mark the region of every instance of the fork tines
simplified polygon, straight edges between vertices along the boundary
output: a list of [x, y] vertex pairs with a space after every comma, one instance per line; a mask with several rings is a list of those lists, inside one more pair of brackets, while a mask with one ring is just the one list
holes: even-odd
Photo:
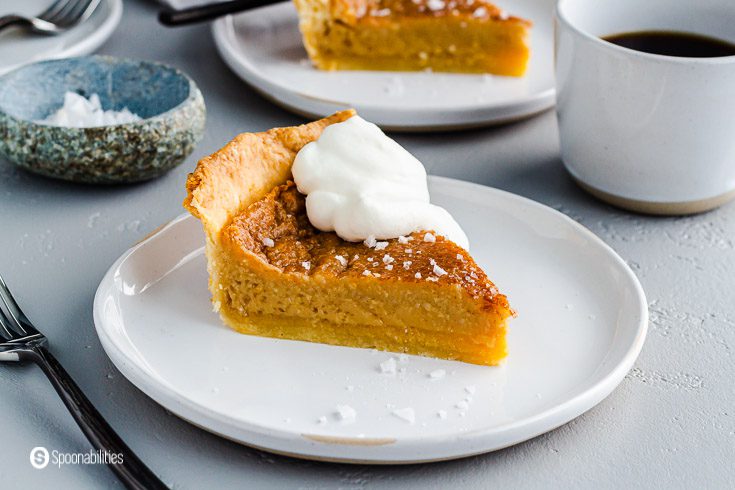
[[97, 6], [100, 0], [56, 0], [48, 9], [37, 17], [44, 21], [63, 27], [75, 24], [80, 21], [85, 19], [88, 14]]
[[1, 275], [0, 278], [0, 317], [0, 338], [7, 342], [24, 342], [42, 336], [35, 328], [20, 308]]

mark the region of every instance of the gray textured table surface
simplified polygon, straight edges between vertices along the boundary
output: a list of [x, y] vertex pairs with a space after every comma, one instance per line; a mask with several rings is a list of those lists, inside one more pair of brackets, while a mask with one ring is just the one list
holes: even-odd
[[[435, 135], [395, 135], [396, 139], [422, 160], [430, 173], [469, 180], [514, 192], [557, 208], [591, 229], [623, 256], [638, 275], [649, 298], [651, 317], [649, 336], [636, 366], [614, 393], [590, 412], [557, 430], [515, 447], [482, 456], [438, 464], [388, 467], [353, 466], [309, 462], [274, 456], [221, 439], [179, 420], [142, 394], [117, 372], [99, 345], [92, 322], [92, 299], [97, 286], [108, 266], [127, 248], [161, 224], [181, 213], [184, 183], [197, 158], [219, 148], [236, 133], [298, 123], [300, 119], [268, 103], [239, 81], [218, 57], [207, 25], [168, 30], [156, 25], [154, 4], [129, 0], [121, 25], [101, 53], [166, 61], [192, 74], [205, 95], [209, 115], [206, 137], [186, 163], [158, 180], [127, 187], [86, 187], [35, 177], [0, 161], [0, 269], [31, 318], [48, 335], [54, 353], [130, 446], [173, 488], [233, 488], [237, 487], [308, 488], [541, 488], [552, 487], [577, 488], [733, 488], [735, 480], [735, 204], [695, 217], [657, 219], [627, 214], [597, 202], [577, 189], [563, 170], [558, 151], [556, 123], [552, 113], [501, 128]], [[29, 465], [29, 452], [34, 446], [83, 453], [90, 447], [40, 371], [32, 366], [0, 366], [0, 488], [122, 488], [103, 466], [74, 466], [36, 470]]]

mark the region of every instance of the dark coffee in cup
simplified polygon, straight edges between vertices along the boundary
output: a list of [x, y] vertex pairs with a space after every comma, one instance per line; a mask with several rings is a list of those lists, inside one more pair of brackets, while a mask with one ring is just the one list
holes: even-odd
[[673, 31], [658, 31], [653, 30], [622, 33], [603, 37], [603, 39], [614, 44], [631, 49], [648, 53], [668, 56], [701, 58], [735, 56], [735, 44], [716, 38], [692, 33]]

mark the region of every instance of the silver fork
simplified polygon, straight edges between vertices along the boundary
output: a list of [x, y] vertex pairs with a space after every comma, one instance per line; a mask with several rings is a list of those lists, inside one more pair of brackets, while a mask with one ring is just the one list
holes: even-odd
[[101, 0], [55, 0], [48, 8], [36, 16], [24, 16], [13, 14], [0, 17], [0, 30], [13, 26], [24, 27], [34, 32], [49, 35], [55, 35], [66, 31], [74, 27], [84, 21], [92, 14], [99, 4]]
[[0, 275], [0, 361], [30, 361], [38, 365], [46, 375], [81, 429], [95, 448], [109, 455], [121, 455], [115, 457], [115, 464], [109, 463], [108, 466], [128, 489], [163, 489], [167, 488], [121, 439], [95, 408], [61, 365], [46, 348], [47, 338], [36, 329], [20, 308]]

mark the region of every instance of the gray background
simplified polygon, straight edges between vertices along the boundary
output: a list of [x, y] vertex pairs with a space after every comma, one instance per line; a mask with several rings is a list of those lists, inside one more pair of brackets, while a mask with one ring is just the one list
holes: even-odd
[[[155, 4], [129, 0], [120, 27], [100, 52], [169, 62], [190, 74], [202, 88], [208, 108], [207, 137], [183, 165], [159, 179], [139, 185], [120, 187], [88, 187], [45, 179], [23, 172], [0, 159], [0, 269], [33, 322], [49, 336], [53, 352], [127, 443], [173, 488], [277, 487], [282, 488], [473, 488], [618, 487], [673, 488], [731, 488], [735, 479], [735, 232], [735, 204], [694, 218], [651, 218], [629, 214], [599, 203], [577, 189], [563, 169], [559, 156], [556, 124], [552, 111], [527, 121], [492, 129], [433, 135], [393, 135], [425, 164], [430, 173], [478, 182], [523, 195], [560, 210], [590, 228], [624, 257], [639, 277], [650, 301], [650, 332], [639, 360], [619, 388], [598, 406], [562, 428], [506, 450], [457, 461], [425, 465], [378, 467], [316, 463], [275, 456], [237, 445], [184, 423], [143, 395], [115, 370], [96, 338], [92, 318], [92, 297], [106, 269], [122, 252], [159, 225], [182, 213], [185, 179], [198, 158], [217, 149], [238, 132], [298, 123], [302, 120], [266, 102], [235, 77], [219, 59], [206, 24], [169, 30], [157, 25]], [[28, 454], [35, 445], [70, 452], [88, 451], [88, 443], [36, 366], [0, 366], [0, 487], [122, 488], [104, 466], [32, 469]]]

